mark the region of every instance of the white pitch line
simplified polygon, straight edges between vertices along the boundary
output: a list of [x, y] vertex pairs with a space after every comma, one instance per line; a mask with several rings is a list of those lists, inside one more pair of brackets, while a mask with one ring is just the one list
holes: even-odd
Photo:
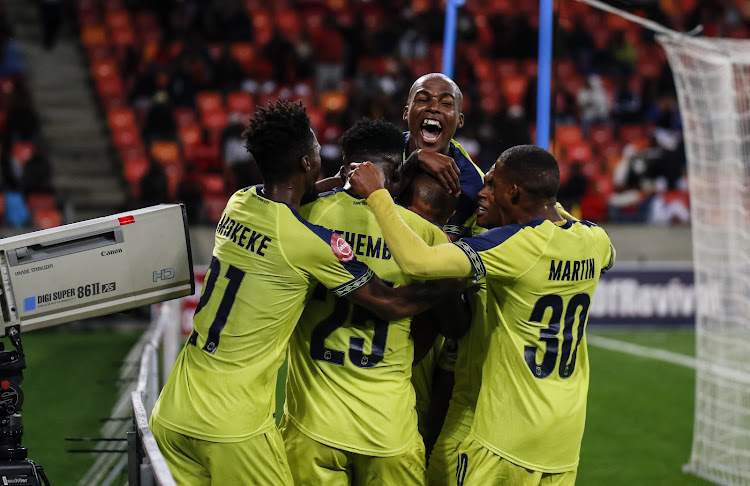
[[657, 348], [648, 347], [631, 343], [625, 341], [593, 335], [587, 335], [587, 342], [594, 346], [624, 353], [663, 361], [680, 366], [698, 370], [716, 376], [714, 377], [737, 383], [742, 383], [750, 385], [750, 374], [731, 369], [717, 364], [705, 362], [702, 363], [692, 357], [677, 353]]
[[606, 337], [591, 335], [587, 335], [587, 342], [594, 346], [638, 356], [665, 361], [677, 365], [695, 369], [697, 361], [695, 358], [685, 355], [657, 348], [648, 347]]

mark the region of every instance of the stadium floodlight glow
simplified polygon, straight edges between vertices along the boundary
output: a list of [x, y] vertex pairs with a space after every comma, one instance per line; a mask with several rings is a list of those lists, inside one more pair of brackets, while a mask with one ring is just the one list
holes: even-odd
[[192, 294], [195, 288], [187, 224], [183, 205], [164, 204], [11, 237], [0, 240], [0, 277], [3, 291], [0, 301], [3, 335], [7, 335], [7, 329], [18, 325], [20, 332], [113, 313]]

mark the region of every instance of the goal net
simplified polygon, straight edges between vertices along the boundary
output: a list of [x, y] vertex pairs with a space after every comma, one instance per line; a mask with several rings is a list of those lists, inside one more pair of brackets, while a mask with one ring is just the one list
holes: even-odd
[[691, 458], [684, 470], [720, 484], [735, 485], [750, 485], [750, 369], [746, 362], [750, 357], [750, 41], [660, 36], [659, 41], [665, 49], [674, 75], [683, 127], [688, 167], [697, 307], [696, 334], [696, 394], [694, 428]]

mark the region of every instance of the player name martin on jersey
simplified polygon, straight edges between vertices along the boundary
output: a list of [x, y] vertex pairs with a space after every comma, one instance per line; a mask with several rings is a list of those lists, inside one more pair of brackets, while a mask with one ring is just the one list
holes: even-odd
[[610, 267], [614, 260], [614, 251], [604, 230], [587, 221], [561, 221], [556, 223], [536, 218], [529, 223], [495, 228], [481, 235], [456, 243], [471, 260], [476, 275], [487, 275], [487, 319], [501, 327], [491, 333], [472, 430], [477, 441], [498, 455], [525, 468], [548, 473], [570, 471], [577, 466], [584, 427], [589, 376], [589, 367], [585, 330], [587, 318], [599, 275]]
[[[290, 344], [287, 389], [286, 414], [302, 433], [328, 446], [371, 456], [390, 456], [402, 453], [412, 444], [417, 432], [414, 390], [410, 382], [413, 357], [413, 343], [410, 336], [410, 318], [387, 322], [378, 319], [367, 311], [333, 295], [315, 290], [292, 336]], [[404, 274], [385, 247], [379, 227], [370, 208], [344, 191], [334, 191], [301, 208], [301, 215], [313, 223], [334, 229], [350, 242], [358, 259], [365, 263], [382, 279], [399, 287], [412, 281]], [[407, 223], [430, 245], [447, 242], [447, 238], [441, 229], [404, 208], [399, 208], [399, 212]]]
[[574, 281], [585, 280], [595, 278], [595, 270], [596, 268], [594, 258], [572, 261], [568, 260], [550, 260], [550, 267], [549, 280], [555, 280]]
[[313, 287], [319, 282], [339, 295], [345, 295], [365, 285], [374, 273], [355, 258], [346, 242], [330, 230], [309, 223], [288, 205], [271, 201], [260, 196], [258, 186], [237, 191], [230, 199], [216, 231], [214, 251], [193, 320], [194, 330], [179, 356], [154, 409], [153, 419], [165, 427], [184, 435], [214, 442], [235, 442], [265, 432], [274, 426], [276, 373], [284, 360], [289, 339]]

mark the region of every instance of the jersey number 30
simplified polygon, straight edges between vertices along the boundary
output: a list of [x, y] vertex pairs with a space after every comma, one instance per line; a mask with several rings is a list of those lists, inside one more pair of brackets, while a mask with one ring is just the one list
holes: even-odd
[[[546, 343], [546, 349], [541, 363], [537, 363], [536, 355], [538, 347], [525, 345], [525, 361], [536, 378], [545, 378], [553, 372], [556, 364], [559, 352], [559, 340], [558, 336], [564, 311], [562, 351], [560, 358], [559, 373], [560, 378], [567, 378], [571, 376], [575, 369], [577, 350], [583, 336], [585, 325], [590, 304], [590, 296], [583, 292], [572, 297], [565, 308], [562, 297], [556, 294], [545, 295], [538, 300], [535, 305], [530, 317], [531, 322], [541, 323], [547, 308], [551, 309], [551, 315], [547, 327], [540, 330], [540, 341]], [[575, 345], [573, 345], [573, 330], [576, 320], [578, 316], [577, 335]]]

